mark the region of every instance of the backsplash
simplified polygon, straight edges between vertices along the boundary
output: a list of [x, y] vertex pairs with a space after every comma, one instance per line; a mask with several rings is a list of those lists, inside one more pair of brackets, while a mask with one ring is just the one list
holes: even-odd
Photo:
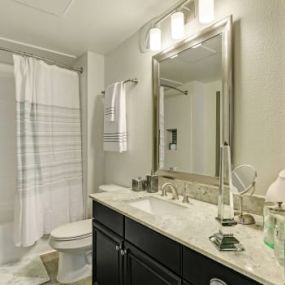
[[[163, 177], [159, 177], [159, 190], [165, 182], [175, 183], [177, 187], [179, 194], [182, 194], [184, 189], [184, 184], [187, 183], [188, 185], [188, 193], [190, 198], [217, 205], [218, 199], [219, 187], [210, 185], [200, 184], [196, 182], [192, 182], [181, 180], [175, 179], [175, 180]], [[243, 200], [243, 204], [244, 210], [250, 213], [259, 215], [263, 215], [263, 209], [265, 200], [263, 196], [253, 195], [254, 196], [249, 196], [245, 195]], [[235, 209], [239, 210], [239, 198], [236, 196], [234, 196], [234, 203]], [[225, 199], [228, 200], [228, 197]]]

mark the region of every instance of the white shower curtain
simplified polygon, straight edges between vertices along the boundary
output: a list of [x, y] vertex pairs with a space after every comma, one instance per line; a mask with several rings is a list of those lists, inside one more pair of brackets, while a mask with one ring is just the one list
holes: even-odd
[[50, 233], [55, 227], [65, 223], [75, 221], [83, 218], [82, 166], [81, 141], [81, 130], [79, 84], [78, 73], [52, 66], [40, 61], [30, 58], [14, 55], [14, 67], [16, 86], [17, 118], [17, 193], [15, 209], [15, 242], [17, 246], [31, 246], [45, 234]]

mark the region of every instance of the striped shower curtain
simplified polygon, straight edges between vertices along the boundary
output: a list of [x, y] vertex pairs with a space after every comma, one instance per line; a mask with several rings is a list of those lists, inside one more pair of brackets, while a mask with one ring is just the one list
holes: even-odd
[[50, 233], [52, 229], [62, 224], [78, 220], [83, 218], [82, 166], [81, 141], [81, 130], [79, 84], [78, 74], [34, 59], [14, 55], [14, 67], [16, 86], [17, 123], [17, 193], [15, 209], [15, 245], [26, 247], [32, 245], [45, 234]]

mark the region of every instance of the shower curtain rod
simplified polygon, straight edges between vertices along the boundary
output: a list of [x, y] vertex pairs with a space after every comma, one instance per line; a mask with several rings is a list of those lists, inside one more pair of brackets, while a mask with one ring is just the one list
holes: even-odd
[[50, 63], [58, 66], [62, 68], [74, 71], [81, 73], [83, 73], [83, 68], [75, 68], [68, 65], [62, 63], [58, 63], [55, 61], [48, 58], [35, 55], [31, 53], [15, 50], [10, 49], [8, 48], [0, 47], [0, 51], [3, 51], [16, 54], [33, 58], [44, 61], [48, 63]]
[[188, 95], [188, 91], [187, 90], [185, 91], [182, 90], [173, 86], [165, 84], [161, 84], [162, 87], [164, 87], [168, 88], [173, 89], [180, 92], [181, 93], [185, 94], [183, 95]]

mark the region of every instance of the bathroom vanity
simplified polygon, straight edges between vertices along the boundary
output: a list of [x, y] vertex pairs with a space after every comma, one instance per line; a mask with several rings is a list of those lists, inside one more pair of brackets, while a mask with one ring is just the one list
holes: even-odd
[[[276, 264], [273, 253], [263, 245], [261, 231], [255, 228], [237, 226], [235, 230], [246, 250], [240, 253], [220, 252], [211, 244], [208, 238], [218, 227], [214, 219], [216, 207], [193, 199], [189, 206], [182, 205], [181, 202], [171, 202], [169, 197], [161, 198], [159, 194], [135, 193], [126, 189], [117, 192], [92, 194], [93, 204], [93, 284], [100, 285], [174, 285], [178, 284], [187, 285], [208, 285], [215, 278], [223, 282], [213, 284], [231, 285], [282, 284], [283, 272]], [[204, 211], [198, 212], [196, 210], [202, 206]]]

